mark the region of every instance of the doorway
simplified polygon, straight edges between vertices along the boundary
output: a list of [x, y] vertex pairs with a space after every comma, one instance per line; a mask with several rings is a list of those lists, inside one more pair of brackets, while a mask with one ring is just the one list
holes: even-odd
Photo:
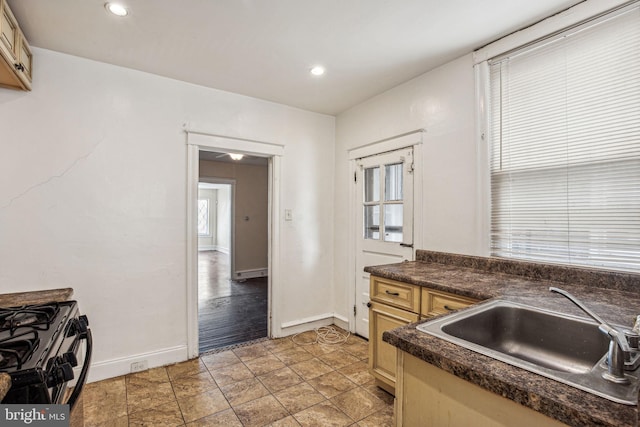
[[227, 153], [200, 151], [199, 156], [199, 171], [197, 219], [198, 239], [197, 276], [198, 286], [198, 349], [199, 353], [243, 343], [268, 336], [268, 285], [269, 281], [268, 256], [268, 187], [269, 163], [267, 158], [245, 155], [232, 157]]
[[364, 266], [396, 263], [414, 259], [413, 243], [414, 239], [414, 150], [412, 146], [398, 150], [356, 159], [355, 181], [356, 185], [355, 196], [355, 241], [356, 245], [355, 266], [355, 301], [354, 310], [356, 334], [369, 338], [369, 322], [367, 304], [369, 300], [369, 273], [364, 271]]

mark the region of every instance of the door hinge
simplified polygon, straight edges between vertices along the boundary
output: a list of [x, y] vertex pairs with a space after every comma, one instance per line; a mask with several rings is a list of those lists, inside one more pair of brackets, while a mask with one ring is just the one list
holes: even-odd
[[355, 304], [353, 307], [353, 315], [356, 316], [357, 314], [357, 309]]
[[357, 183], [357, 171], [354, 171], [354, 183]]
[[414, 165], [415, 165], [413, 161], [412, 163], [408, 165], [408, 173], [411, 174], [414, 172]]

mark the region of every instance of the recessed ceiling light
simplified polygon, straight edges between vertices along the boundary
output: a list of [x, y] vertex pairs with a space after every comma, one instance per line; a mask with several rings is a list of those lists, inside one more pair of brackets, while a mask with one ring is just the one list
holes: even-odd
[[320, 76], [324, 74], [325, 72], [325, 68], [322, 66], [319, 65], [315, 66], [310, 69], [310, 73], [315, 76]]
[[229, 153], [229, 156], [234, 160], [241, 160], [244, 156], [243, 154], [231, 153]]
[[115, 15], [120, 16], [126, 16], [128, 13], [128, 11], [123, 5], [115, 3], [105, 3], [105, 8], [110, 12]]

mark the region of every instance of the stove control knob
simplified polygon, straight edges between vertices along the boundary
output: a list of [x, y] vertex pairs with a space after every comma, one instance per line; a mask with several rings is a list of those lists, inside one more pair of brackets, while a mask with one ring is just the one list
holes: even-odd
[[78, 363], [76, 355], [72, 352], [68, 352], [62, 355], [63, 364], [64, 363], [68, 363], [73, 367], [77, 367]]
[[62, 363], [54, 366], [47, 380], [47, 387], [53, 387], [62, 384], [73, 379], [74, 378], [74, 374], [72, 366], [68, 363]]

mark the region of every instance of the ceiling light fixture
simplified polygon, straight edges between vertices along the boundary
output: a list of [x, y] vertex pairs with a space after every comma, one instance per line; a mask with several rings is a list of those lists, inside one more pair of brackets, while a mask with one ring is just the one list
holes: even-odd
[[128, 15], [128, 11], [123, 5], [115, 3], [105, 3], [105, 8], [111, 13], [117, 16], [123, 17], [124, 16]]
[[315, 76], [320, 76], [324, 74], [325, 73], [325, 69], [323, 66], [317, 65], [310, 69], [310, 73]]
[[229, 153], [230, 158], [237, 161], [242, 159], [244, 156], [243, 154], [231, 153]]

